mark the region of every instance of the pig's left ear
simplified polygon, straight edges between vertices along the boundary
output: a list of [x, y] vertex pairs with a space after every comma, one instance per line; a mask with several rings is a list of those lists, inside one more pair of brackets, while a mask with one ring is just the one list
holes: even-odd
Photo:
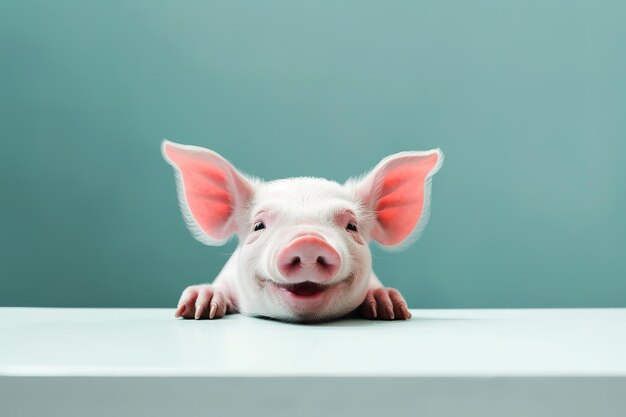
[[179, 202], [188, 227], [196, 239], [208, 245], [222, 245], [238, 230], [237, 220], [242, 210], [252, 197], [253, 193], [253, 185], [227, 161], [217, 153], [204, 148], [178, 144], [165, 140], [162, 145], [162, 153], [167, 162], [174, 167], [176, 174]]
[[383, 246], [392, 247], [399, 247], [416, 239], [425, 226], [428, 220], [430, 201], [430, 186], [431, 178], [438, 170], [443, 162], [443, 153], [438, 149], [424, 152], [404, 152], [392, 155], [384, 159], [362, 180], [356, 184], [356, 191], [366, 208], [375, 214], [374, 226], [371, 231], [371, 237]]

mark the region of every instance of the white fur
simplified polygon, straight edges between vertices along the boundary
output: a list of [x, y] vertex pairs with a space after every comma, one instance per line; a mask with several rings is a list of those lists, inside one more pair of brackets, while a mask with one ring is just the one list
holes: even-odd
[[[264, 182], [257, 179], [245, 177], [232, 168], [253, 189], [253, 197], [248, 201], [238, 201], [235, 197], [236, 205], [232, 221], [236, 222], [239, 241], [238, 247], [213, 283], [230, 294], [236, 309], [245, 314], [270, 317], [284, 320], [307, 321], [329, 319], [347, 314], [361, 304], [369, 287], [381, 284], [372, 271], [370, 251], [368, 245], [370, 234], [376, 222], [376, 215], [358, 197], [357, 188], [371, 183], [382, 167], [395, 158], [410, 155], [427, 155], [438, 153], [438, 163], [425, 180], [424, 204], [419, 222], [409, 237], [394, 248], [405, 246], [417, 238], [428, 220], [431, 179], [443, 162], [443, 154], [437, 149], [432, 151], [403, 153], [390, 156], [382, 160], [374, 170], [360, 179], [349, 179], [344, 185], [321, 178], [303, 177]], [[277, 267], [277, 255], [298, 233], [312, 232], [321, 235], [337, 252], [341, 259], [341, 265], [335, 277], [327, 285], [337, 285], [337, 291], [329, 301], [313, 309], [294, 307], [278, 292], [272, 290], [274, 284], [280, 285], [288, 282], [280, 273]], [[227, 239], [217, 240], [207, 235], [198, 224], [190, 211], [178, 166], [163, 153], [164, 157], [175, 169], [180, 205], [187, 224], [195, 238], [207, 245], [223, 244]], [[334, 214], [344, 210], [351, 210], [356, 216], [360, 238], [356, 240], [343, 224], [336, 224]], [[165, 141], [162, 146], [170, 145], [186, 151], [206, 153], [209, 163], [229, 164], [226, 160], [214, 152], [202, 148], [176, 144]], [[258, 232], [253, 231], [254, 215], [263, 209], [266, 228]]]

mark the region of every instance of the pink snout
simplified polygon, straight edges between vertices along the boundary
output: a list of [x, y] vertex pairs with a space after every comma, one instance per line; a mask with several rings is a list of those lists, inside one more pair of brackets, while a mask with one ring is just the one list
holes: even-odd
[[296, 238], [292, 241], [278, 253], [277, 261], [279, 270], [282, 276], [290, 281], [299, 282], [309, 281], [318, 282], [326, 282], [333, 278], [338, 271], [341, 264], [341, 259], [337, 251], [322, 238], [314, 235], [307, 235]]

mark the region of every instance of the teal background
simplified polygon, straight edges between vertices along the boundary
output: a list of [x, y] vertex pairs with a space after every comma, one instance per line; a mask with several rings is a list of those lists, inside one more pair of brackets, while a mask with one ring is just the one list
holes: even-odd
[[573, 307], [626, 306], [626, 3], [621, 1], [291, 1], [235, 2], [110, 1], [104, 2], [3, 0], [0, 5], [0, 306], [174, 306], [184, 286], [213, 279], [235, 245], [209, 248], [193, 240], [185, 227], [177, 205], [172, 169], [160, 158], [161, 138], [213, 148], [247, 172], [269, 179], [307, 174], [342, 180], [371, 168], [388, 153], [442, 147], [447, 161], [434, 179], [431, 220], [421, 240], [404, 252], [390, 253], [374, 248], [375, 268], [386, 285], [400, 288], [412, 307]]

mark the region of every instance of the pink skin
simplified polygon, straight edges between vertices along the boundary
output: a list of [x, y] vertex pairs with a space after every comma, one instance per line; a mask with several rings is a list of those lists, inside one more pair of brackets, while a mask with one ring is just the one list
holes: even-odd
[[279, 252], [277, 261], [279, 270], [282, 276], [288, 281], [296, 283], [308, 281], [322, 283], [329, 281], [335, 276], [339, 269], [341, 262], [338, 252], [331, 246], [320, 236], [316, 236], [312, 234], [305, 234], [307, 235], [297, 237]]
[[329, 284], [339, 270], [341, 263], [340, 254], [320, 235], [315, 233], [297, 234], [289, 244], [281, 249], [277, 256], [277, 268], [287, 284], [278, 284], [272, 281], [268, 281], [270, 290], [282, 298], [291, 309], [308, 311], [318, 309], [334, 298], [341, 284]]
[[207, 245], [223, 244], [233, 234], [238, 234], [240, 244], [213, 283], [190, 286], [182, 293], [175, 315], [184, 318], [213, 319], [237, 312], [254, 316], [265, 316], [287, 321], [322, 321], [340, 317], [356, 310], [363, 318], [374, 320], [408, 320], [411, 316], [406, 303], [398, 290], [384, 287], [372, 270], [368, 242], [373, 239], [383, 246], [396, 247], [412, 240], [425, 224], [429, 202], [430, 179], [440, 166], [443, 154], [439, 151], [400, 153], [384, 159], [377, 167], [361, 180], [350, 180], [344, 185], [321, 179], [297, 178], [265, 182], [245, 177], [217, 153], [201, 148], [176, 144], [165, 141], [162, 152], [177, 174], [181, 207], [193, 236]]

